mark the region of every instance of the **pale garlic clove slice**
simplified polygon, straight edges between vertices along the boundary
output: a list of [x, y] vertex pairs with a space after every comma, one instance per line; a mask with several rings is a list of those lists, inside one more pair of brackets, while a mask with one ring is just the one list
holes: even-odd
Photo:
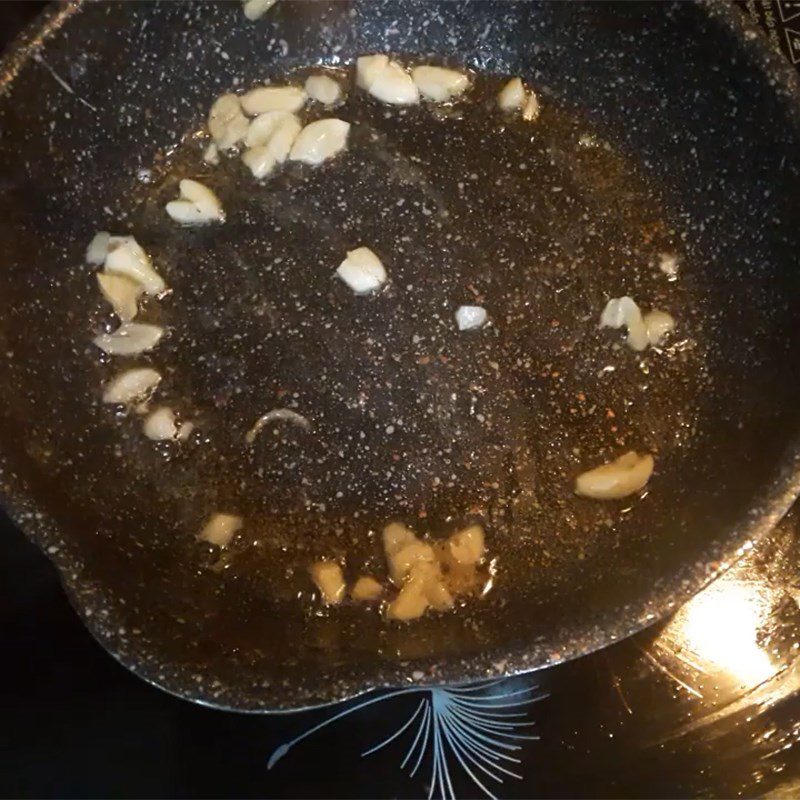
[[391, 556], [387, 556], [390, 575], [395, 584], [400, 585], [409, 574], [414, 567], [421, 563], [433, 564], [437, 560], [432, 546], [426, 542], [417, 540], [404, 546]]
[[99, 266], [103, 264], [107, 256], [110, 233], [101, 231], [94, 236], [87, 248], [85, 255], [85, 260], [87, 264], [94, 266]]
[[165, 207], [168, 215], [174, 220], [187, 225], [207, 224], [213, 222], [223, 222], [225, 217], [221, 202], [215, 193], [202, 183], [191, 179], [182, 179], [179, 184], [180, 199], [168, 202]]
[[659, 258], [658, 269], [672, 281], [677, 279], [679, 271], [679, 261], [677, 256], [673, 253], [665, 253], [663, 252], [659, 254]]
[[497, 98], [497, 102], [500, 109], [504, 111], [517, 111], [524, 105], [526, 98], [526, 92], [521, 78], [515, 77], [508, 81], [499, 93]]
[[207, 124], [211, 136], [220, 151], [232, 148], [245, 137], [249, 126], [249, 121], [242, 112], [240, 100], [235, 94], [229, 93], [221, 96], [215, 101], [210, 110]]
[[379, 598], [383, 593], [383, 586], [375, 579], [369, 576], [362, 576], [358, 578], [351, 591], [351, 596], [353, 600], [365, 602], [373, 601]]
[[388, 276], [382, 263], [375, 253], [366, 247], [361, 247], [348, 252], [346, 258], [337, 269], [337, 274], [356, 294], [364, 294], [372, 292], [384, 285]]
[[105, 300], [111, 305], [114, 312], [122, 322], [129, 322], [135, 318], [138, 312], [138, 300], [144, 290], [143, 286], [124, 275], [102, 272], [97, 272], [96, 276], [100, 290]]
[[102, 397], [103, 403], [114, 404], [132, 404], [146, 400], [155, 390], [162, 379], [160, 373], [151, 368], [133, 368], [122, 372], [113, 378], [104, 388]]
[[633, 350], [639, 352], [645, 350], [649, 343], [649, 339], [646, 325], [640, 314], [638, 317], [634, 316], [629, 319], [627, 325], [628, 334], [626, 340], [627, 345]]
[[292, 147], [302, 130], [302, 125], [297, 117], [293, 115], [289, 115], [278, 123], [266, 144], [275, 159], [277, 163], [283, 163], [289, 157]]
[[390, 60], [383, 68], [379, 70], [371, 82], [367, 91], [378, 100], [387, 104], [405, 106], [419, 104], [420, 97], [419, 90], [411, 77], [399, 63]]
[[452, 607], [454, 602], [452, 595], [442, 581], [438, 568], [435, 574], [431, 573], [428, 577], [423, 579], [425, 582], [425, 591], [430, 607], [436, 610], [446, 610]]
[[385, 556], [389, 567], [390, 576], [395, 583], [399, 585], [407, 576], [412, 566], [419, 563], [433, 563], [435, 559], [435, 553], [430, 545], [418, 539], [412, 531], [400, 523], [395, 522], [385, 526], [382, 535]]
[[306, 91], [300, 87], [284, 86], [280, 87], [274, 86], [262, 86], [251, 90], [242, 96], [241, 105], [244, 111], [251, 117], [271, 111], [280, 111], [297, 112], [303, 107], [307, 99]]
[[176, 437], [179, 441], [183, 442], [187, 441], [192, 433], [195, 429], [195, 424], [189, 420], [178, 425], [178, 432]]
[[384, 54], [376, 54], [374, 55], [362, 56], [357, 59], [356, 66], [356, 82], [359, 87], [368, 91], [373, 82], [377, 79], [378, 75], [385, 69], [389, 62], [389, 57]]
[[336, 118], [326, 118], [311, 123], [302, 129], [291, 148], [289, 159], [316, 166], [333, 157], [345, 149], [347, 142], [350, 127], [350, 123]]
[[198, 535], [198, 539], [223, 548], [228, 546], [237, 532], [242, 529], [244, 523], [243, 518], [237, 515], [225, 513], [215, 513], [209, 519]]
[[262, 143], [247, 150], [242, 156], [243, 163], [249, 168], [256, 179], [262, 179], [271, 173], [276, 166], [284, 162], [289, 155], [291, 148], [302, 128], [300, 121], [295, 115], [287, 112], [269, 112], [255, 119], [253, 125], [264, 120], [251, 139]]
[[142, 285], [147, 295], [157, 295], [165, 291], [166, 285], [163, 279], [155, 270], [149, 257], [133, 236], [111, 236], [108, 241], [108, 251], [105, 259], [104, 268], [105, 272], [123, 275]]
[[327, 605], [339, 604], [345, 596], [346, 586], [341, 567], [337, 563], [323, 560], [313, 564], [309, 570], [311, 577], [321, 594], [323, 602]]
[[216, 144], [217, 143], [212, 142], [205, 148], [203, 155], [203, 161], [208, 164], [215, 166], [219, 165], [220, 161], [219, 149]]
[[630, 348], [636, 351], [643, 351], [649, 343], [646, 326], [639, 308], [632, 298], [625, 296], [620, 298], [612, 298], [606, 305], [601, 315], [600, 327], [610, 327], [616, 329], [626, 327], [628, 333], [626, 342]]
[[522, 111], [522, 118], [527, 121], [534, 121], [539, 117], [541, 110], [539, 101], [537, 96], [533, 90], [530, 89]]
[[268, 145], [261, 145], [246, 150], [242, 155], [242, 161], [250, 170], [254, 178], [260, 180], [272, 173], [277, 165], [276, 159]]
[[209, 220], [205, 219], [203, 214], [194, 204], [187, 200], [175, 200], [167, 203], [165, 207], [167, 214], [175, 221], [187, 226], [203, 224]]
[[243, 12], [246, 18], [251, 21], [255, 21], [265, 14], [278, 0], [243, 0]]
[[580, 474], [575, 481], [575, 494], [595, 499], [620, 499], [640, 491], [646, 485], [652, 474], [654, 467], [654, 459], [650, 454], [640, 455], [633, 451], [629, 451], [615, 460]]
[[454, 70], [436, 66], [419, 66], [412, 70], [411, 77], [425, 99], [435, 102], [445, 102], [462, 94], [469, 86], [469, 77], [463, 73]]
[[342, 96], [342, 90], [339, 82], [327, 75], [310, 75], [305, 84], [305, 90], [309, 98], [324, 105], [332, 105], [338, 102]]
[[476, 565], [483, 559], [485, 552], [485, 539], [483, 527], [476, 524], [454, 534], [448, 539], [448, 548], [451, 555], [460, 565]]
[[469, 306], [465, 305], [459, 307], [455, 313], [455, 317], [458, 328], [461, 331], [481, 328], [486, 324], [488, 316], [486, 310], [480, 306]]
[[179, 190], [181, 198], [187, 199], [200, 209], [201, 212], [210, 218], [222, 219], [223, 215], [222, 205], [216, 193], [203, 184], [195, 180], [186, 178], [180, 181], [179, 186]]
[[154, 441], [164, 441], [173, 440], [177, 437], [179, 429], [176, 423], [175, 415], [171, 408], [163, 406], [151, 412], [145, 419], [143, 423], [143, 431], [146, 437]]
[[628, 319], [637, 314], [641, 314], [638, 306], [632, 298], [626, 296], [619, 298], [613, 298], [608, 301], [602, 312], [599, 324], [601, 328], [606, 327], [618, 329], [627, 324]]
[[600, 327], [620, 328], [626, 326], [628, 334], [626, 341], [629, 347], [636, 351], [642, 351], [649, 345], [658, 345], [666, 334], [674, 329], [675, 323], [673, 317], [666, 312], [655, 309], [643, 316], [637, 304], [628, 296], [610, 299], [601, 314]]
[[663, 338], [675, 328], [675, 319], [669, 314], [661, 310], [655, 309], [644, 315], [643, 321], [647, 331], [647, 336], [649, 344], [653, 346], [657, 346], [662, 342]]
[[419, 582], [409, 582], [400, 591], [397, 597], [387, 606], [386, 615], [388, 619], [400, 621], [408, 621], [421, 617], [430, 606], [423, 585]]
[[453, 604], [453, 598], [449, 591], [442, 581], [441, 573], [437, 562], [417, 562], [409, 571], [407, 578], [395, 600], [386, 609], [387, 618], [405, 621], [420, 617], [429, 607], [437, 610], [445, 610], [451, 608]]
[[280, 110], [266, 112], [254, 118], [251, 122], [246, 136], [244, 141], [246, 146], [249, 148], [260, 146], [266, 144], [271, 138], [281, 123], [288, 119], [297, 120], [299, 126], [299, 121], [295, 115], [288, 111], [281, 111]]
[[385, 526], [382, 532], [382, 541], [387, 559], [391, 558], [405, 546], [417, 541], [415, 533], [401, 523], [393, 522]]
[[164, 333], [164, 329], [155, 325], [144, 323], [124, 323], [112, 333], [104, 333], [97, 336], [93, 341], [95, 345], [109, 355], [120, 355], [124, 356], [137, 354], [151, 350], [157, 345]]

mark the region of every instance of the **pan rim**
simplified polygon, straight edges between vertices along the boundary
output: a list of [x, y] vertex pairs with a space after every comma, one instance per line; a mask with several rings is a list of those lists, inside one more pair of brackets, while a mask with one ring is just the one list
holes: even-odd
[[[292, 694], [277, 686], [256, 698], [235, 687], [212, 692], [203, 684], [197, 684], [167, 663], [159, 661], [157, 652], [144, 660], [137, 658], [137, 651], [121, 645], [114, 619], [115, 606], [104, 596], [110, 614], [102, 623], [80, 599], [82, 580], [79, 558], [54, 519], [40, 511], [23, 479], [17, 475], [0, 446], [0, 504], [17, 527], [54, 564], [71, 605], [94, 638], [121, 664], [147, 682], [175, 696], [215, 709], [248, 713], [285, 713], [309, 709], [359, 697], [367, 692], [409, 684], [411, 673], [423, 674], [411, 682], [421, 688], [529, 673], [584, 656], [643, 630], [661, 620], [727, 570], [743, 552], [743, 547], [766, 536], [800, 495], [800, 436], [789, 439], [781, 466], [771, 483], [762, 489], [757, 514], [719, 545], [709, 545], [702, 560], [687, 564], [631, 607], [615, 610], [615, 617], [629, 620], [628, 624], [599, 628], [589, 621], [570, 629], [569, 637], [560, 642], [561, 630], [543, 646], [534, 642], [487, 650], [455, 658], [428, 658], [405, 661], [378, 661], [368, 669], [353, 665], [342, 667], [312, 688]], [[711, 18], [731, 32], [754, 62], [753, 66], [773, 78], [774, 91], [786, 95], [783, 104], [800, 125], [800, 78], [784, 56], [774, 51], [756, 25], [724, 0], [707, 0], [701, 3]], [[33, 19], [0, 58], [0, 96], [8, 90], [19, 72], [72, 15], [83, 10], [83, 0], [64, 6], [49, 6]]]

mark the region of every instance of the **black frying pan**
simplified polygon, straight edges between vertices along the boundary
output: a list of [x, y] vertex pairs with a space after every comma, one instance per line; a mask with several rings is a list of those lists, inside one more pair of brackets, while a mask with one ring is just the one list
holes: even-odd
[[[256, 24], [245, 20], [237, 3], [100, 3], [54, 8], [34, 25], [4, 60], [0, 101], [2, 260], [0, 272], [0, 486], [10, 512], [59, 567], [75, 606], [104, 647], [142, 677], [189, 699], [242, 710], [288, 709], [343, 698], [376, 686], [463, 680], [542, 667], [599, 648], [656, 620], [704, 584], [781, 515], [798, 492], [800, 224], [800, 92], [789, 70], [728, 6], [642, 4], [416, 3], [280, 3]], [[379, 51], [461, 65], [478, 72], [471, 101], [445, 113], [389, 111], [356, 96], [338, 113], [355, 123], [349, 153], [319, 170], [291, 167], [259, 189], [235, 158], [214, 171], [200, 161], [204, 115], [218, 93], [320, 64], [347, 69], [357, 55]], [[168, 325], [170, 337], [146, 359], [167, 375], [161, 397], [199, 420], [195, 441], [183, 448], [156, 447], [141, 436], [139, 422], [99, 403], [100, 386], [122, 365], [100, 357], [89, 340], [109, 319], [81, 253], [96, 229], [136, 233], [175, 292], [145, 314]], [[484, 521], [498, 579], [488, 597], [408, 626], [351, 606], [323, 612], [313, 597], [305, 566], [320, 555], [347, 559], [349, 573], [383, 569], [377, 532], [387, 519], [401, 518], [423, 533], [442, 536], [475, 515]], [[572, 496], [575, 474], [632, 447], [656, 453], [657, 468], [644, 498], [604, 504]], [[665, 347], [636, 356], [596, 323], [605, 300], [625, 293], [673, 313], [679, 326]], [[185, 174], [215, 187], [229, 215], [221, 229], [177, 230], [162, 211]], [[369, 244], [389, 265], [391, 288], [375, 298], [355, 298], [331, 275], [346, 248]], [[544, 111], [535, 127], [502, 120], [492, 108], [493, 75], [522, 75], [539, 90]], [[238, 510], [249, 524], [224, 569], [194, 534], [213, 509]], [[267, 430], [249, 450], [242, 437], [260, 413], [289, 404], [312, 419], [312, 432], [285, 426]], [[490, 311], [493, 325], [476, 336], [453, 333], [452, 310], [475, 293]], [[679, 278], [671, 283], [656, 267], [662, 251], [679, 256]]]

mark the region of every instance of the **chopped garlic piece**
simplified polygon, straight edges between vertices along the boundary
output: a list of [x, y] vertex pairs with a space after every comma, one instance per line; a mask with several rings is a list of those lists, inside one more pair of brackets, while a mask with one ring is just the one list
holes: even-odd
[[271, 111], [282, 111], [295, 112], [300, 110], [305, 104], [307, 97], [305, 90], [299, 87], [285, 86], [281, 87], [273, 86], [264, 86], [253, 89], [241, 97], [241, 105], [245, 112], [251, 116], [262, 114]]
[[179, 184], [180, 199], [168, 202], [166, 206], [166, 211], [171, 218], [179, 222], [190, 225], [203, 224], [211, 222], [223, 222], [225, 217], [220, 200], [212, 190], [197, 181], [190, 179], [182, 179]]
[[396, 599], [389, 604], [386, 610], [386, 618], [402, 621], [406, 621], [419, 618], [424, 614], [429, 605], [423, 586], [420, 582], [410, 582], [402, 588]]
[[438, 563], [433, 565], [419, 565], [412, 568], [410, 581], [419, 580], [424, 583], [424, 590], [431, 608], [437, 610], [445, 610], [453, 606], [453, 596], [443, 582]]
[[580, 495], [596, 499], [619, 499], [639, 491], [646, 485], [654, 469], [654, 459], [650, 454], [640, 455], [631, 450], [613, 461], [578, 475], [575, 484], [575, 492]]
[[438, 564], [433, 562], [416, 563], [410, 570], [408, 576], [397, 597], [387, 608], [387, 618], [405, 621], [419, 617], [430, 607], [439, 610], [445, 610], [453, 606], [453, 597], [442, 582], [441, 575]]
[[312, 565], [310, 569], [311, 578], [321, 593], [324, 604], [333, 605], [340, 603], [344, 596], [346, 587], [340, 565], [333, 562], [319, 561]]
[[450, 553], [459, 564], [472, 565], [479, 563], [483, 558], [485, 551], [484, 529], [479, 525], [473, 525], [452, 535], [448, 540], [448, 546]]
[[113, 355], [133, 355], [151, 350], [158, 344], [164, 333], [163, 328], [151, 324], [131, 322], [124, 323], [112, 333], [99, 334], [93, 341], [96, 346], [108, 354]]
[[428, 544], [419, 540], [413, 532], [399, 523], [391, 523], [384, 528], [382, 536], [385, 554], [389, 568], [390, 576], [394, 583], [401, 584], [415, 564], [424, 562], [431, 563], [435, 562], [435, 555], [432, 547]]
[[501, 110], [509, 112], [522, 110], [523, 120], [530, 121], [537, 119], [540, 114], [540, 104], [537, 96], [533, 90], [526, 91], [524, 84], [518, 76], [508, 81], [498, 95], [497, 102]]
[[401, 548], [391, 556], [387, 555], [391, 577], [394, 583], [399, 585], [410, 573], [413, 567], [420, 563], [435, 563], [436, 558], [433, 547], [426, 542], [415, 540]]
[[168, 407], [160, 407], [149, 414], [144, 421], [143, 426], [143, 431], [146, 437], [155, 441], [161, 441], [172, 440], [176, 438], [178, 434], [178, 427], [176, 424], [174, 412]]
[[178, 428], [177, 439], [183, 442], [187, 441], [191, 434], [195, 430], [195, 425], [191, 421], [187, 421], [179, 424]]
[[93, 238], [87, 248], [85, 255], [86, 264], [96, 266], [102, 265], [106, 258], [110, 236], [108, 232], [103, 231], [97, 233]]
[[172, 219], [185, 225], [191, 225], [202, 224], [208, 221], [194, 204], [187, 200], [177, 200], [168, 202], [165, 208], [167, 213]]
[[275, 169], [277, 162], [274, 156], [267, 145], [263, 145], [248, 149], [242, 156], [242, 162], [248, 167], [255, 178], [259, 180], [267, 176]]
[[289, 156], [290, 160], [302, 162], [313, 165], [319, 165], [324, 161], [335, 156], [346, 147], [350, 123], [334, 118], [326, 118], [314, 122], [304, 127], [294, 142]]
[[232, 148], [246, 136], [249, 122], [242, 112], [241, 103], [236, 95], [228, 93], [223, 95], [216, 100], [211, 108], [208, 119], [208, 126], [209, 132], [220, 151]]
[[305, 81], [305, 90], [309, 98], [324, 105], [332, 105], [339, 101], [342, 95], [341, 85], [337, 81], [327, 75], [312, 75]]
[[643, 321], [646, 327], [649, 344], [654, 346], [658, 346], [666, 335], [674, 329], [675, 325], [674, 318], [666, 312], [655, 309], [644, 315]]
[[265, 14], [278, 0], [243, 0], [243, 11], [247, 19], [251, 21], [255, 21]]
[[414, 542], [418, 541], [416, 535], [408, 528], [401, 523], [393, 522], [385, 526], [382, 533], [382, 540], [387, 559], [389, 559], [405, 546]]
[[600, 327], [610, 327], [616, 329], [626, 327], [628, 332], [627, 341], [628, 346], [635, 351], [645, 350], [649, 342], [646, 329], [639, 306], [628, 295], [620, 298], [614, 298], [608, 301], [601, 315]]
[[487, 320], [487, 312], [483, 307], [477, 306], [460, 306], [455, 313], [456, 322], [459, 330], [469, 330], [483, 327]]
[[348, 252], [346, 258], [337, 269], [337, 275], [357, 294], [369, 293], [381, 287], [387, 281], [387, 273], [380, 259], [368, 247], [361, 247]]
[[640, 312], [638, 307], [631, 297], [626, 296], [621, 298], [613, 298], [608, 301], [601, 314], [600, 327], [609, 327], [618, 329], [625, 325], [628, 319], [635, 314]]
[[223, 513], [214, 513], [205, 525], [198, 536], [200, 540], [205, 541], [211, 544], [224, 548], [230, 543], [234, 536], [243, 526], [243, 520], [240, 516]]
[[455, 70], [434, 66], [420, 66], [413, 69], [411, 75], [414, 82], [424, 98], [436, 102], [445, 102], [463, 93], [469, 86], [469, 76]]
[[[386, 612], [389, 619], [408, 620], [421, 616], [429, 608], [444, 610], [453, 606], [451, 589], [469, 591], [474, 581], [475, 567], [484, 557], [484, 534], [481, 526], [473, 525], [453, 535], [445, 542], [438, 543], [435, 548], [430, 544], [417, 538], [413, 532], [400, 523], [392, 523], [383, 529], [383, 544], [392, 583], [401, 587], [399, 594], [387, 607]], [[442, 563], [449, 570], [445, 576], [442, 572]]]
[[389, 57], [384, 54], [376, 54], [368, 56], [362, 56], [357, 59], [356, 66], [356, 81], [358, 86], [363, 89], [368, 90], [381, 72], [385, 69], [389, 62]]
[[497, 99], [498, 105], [503, 111], [516, 111], [520, 109], [525, 102], [526, 96], [524, 85], [519, 77], [515, 77], [507, 82], [498, 95]]
[[357, 81], [359, 86], [384, 103], [395, 105], [413, 105], [419, 103], [420, 98], [419, 89], [412, 78], [399, 63], [390, 60], [385, 56], [369, 56], [359, 58], [357, 62]]
[[161, 381], [161, 375], [155, 370], [151, 368], [133, 368], [120, 373], [105, 386], [102, 397], [103, 403], [127, 404], [141, 401], [151, 395]]
[[529, 93], [522, 112], [523, 119], [527, 121], [534, 121], [539, 117], [541, 109], [540, 108], [540, 104], [535, 93], [531, 90]]
[[383, 587], [378, 581], [371, 577], [367, 576], [363, 576], [358, 578], [351, 591], [351, 597], [355, 600], [368, 602], [376, 599], [382, 595], [383, 591]]
[[661, 253], [659, 257], [659, 270], [663, 273], [671, 280], [677, 280], [679, 268], [677, 256], [667, 253]]
[[[286, 160], [302, 128], [301, 124], [297, 117], [287, 112], [268, 112], [254, 120], [253, 125], [266, 118], [252, 138], [259, 143], [249, 149], [243, 154], [242, 159], [245, 164], [251, 171], [255, 178], [260, 179], [271, 173], [276, 166]], [[276, 117], [269, 117], [270, 114], [279, 115]]]
[[134, 319], [138, 312], [137, 302], [144, 289], [142, 285], [132, 280], [127, 276], [110, 273], [98, 272], [96, 275], [99, 287], [104, 298], [109, 302], [114, 312], [122, 322], [128, 322]]
[[673, 318], [668, 313], [655, 309], [643, 316], [637, 304], [628, 296], [620, 298], [614, 298], [609, 301], [601, 314], [600, 327], [609, 327], [617, 329], [625, 326], [628, 332], [627, 343], [634, 351], [642, 351], [649, 345], [658, 345], [666, 334], [674, 329], [675, 323]]
[[203, 154], [203, 161], [214, 166], [218, 165], [220, 163], [219, 150], [216, 144], [212, 142], [206, 148]]
[[269, 111], [259, 115], [251, 121], [245, 140], [245, 145], [250, 148], [267, 144], [281, 124], [287, 120], [295, 120], [299, 126], [299, 119], [289, 111], [277, 111]]
[[105, 272], [124, 275], [141, 284], [144, 288], [145, 293], [152, 295], [158, 295], [166, 289], [166, 283], [155, 270], [149, 257], [135, 239], [131, 236], [111, 236], [108, 241], [108, 251], [105, 259], [104, 268]]

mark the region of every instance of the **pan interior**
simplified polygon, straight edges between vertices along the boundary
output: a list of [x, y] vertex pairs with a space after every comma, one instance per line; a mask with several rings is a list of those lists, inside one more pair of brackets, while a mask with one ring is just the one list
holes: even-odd
[[[404, 32], [397, 5], [375, 4], [328, 7], [321, 16], [302, 4], [279, 5], [267, 21], [248, 27], [231, 6], [121, 7], [119, 23], [110, 29], [101, 6], [69, 16], [54, 41], [79, 54], [69, 68], [78, 93], [95, 111], [46, 83], [41, 96], [48, 124], [35, 121], [20, 98], [42, 70], [29, 62], [2, 101], [6, 247], [0, 289], [7, 302], [0, 325], [0, 428], [11, 496], [20, 485], [60, 530], [54, 554], [70, 558], [72, 590], [85, 610], [109, 613], [124, 633], [99, 632], [148, 676], [186, 693], [182, 678], [163, 678], [165, 667], [240, 691], [237, 706], [280, 705], [332, 697], [316, 675], [363, 675], [367, 686], [415, 659], [428, 665], [526, 648], [534, 665], [578, 651], [619, 630], [623, 608], [658, 614], [681, 573], [716, 557], [767, 495], [795, 428], [796, 388], [782, 379], [799, 358], [792, 318], [798, 290], [790, 256], [798, 233], [787, 221], [800, 209], [788, 176], [797, 174], [796, 124], [773, 96], [760, 93], [760, 72], [740, 85], [702, 83], [709, 39], [736, 51], [731, 35], [697, 8], [680, 7], [661, 19], [650, 7], [617, 11], [616, 18], [668, 37], [691, 26], [685, 70], [658, 72], [645, 47], [622, 38], [604, 7], [419, 5], [402, 14], [440, 22]], [[483, 519], [497, 572], [492, 592], [452, 614], [428, 617], [409, 627], [387, 626], [377, 614], [353, 606], [322, 612], [312, 600], [306, 568], [317, 557], [347, 560], [348, 575], [383, 574], [379, 531], [389, 519], [402, 519], [419, 532], [441, 537], [473, 519]], [[173, 290], [165, 301], [146, 305], [141, 319], [166, 325], [170, 336], [147, 358], [166, 377], [158, 399], [197, 420], [197, 440], [185, 447], [155, 446], [143, 437], [138, 417], [114, 414], [99, 402], [100, 386], [122, 367], [91, 348], [90, 337], [109, 321], [81, 253], [96, 229], [135, 234]], [[235, 157], [212, 169], [201, 160], [203, 115], [219, 92], [265, 79], [301, 81], [311, 63], [339, 70], [351, 91], [336, 115], [353, 123], [348, 152], [317, 170], [292, 164], [259, 186]], [[462, 33], [457, 64], [474, 72], [470, 98], [447, 108], [390, 109], [354, 90], [345, 66], [354, 56], [388, 46], [409, 64], [440, 53], [452, 32]], [[653, 451], [658, 469], [644, 498], [608, 505], [572, 496], [574, 474], [629, 449]], [[638, 355], [596, 324], [607, 298], [624, 295], [674, 314], [678, 327], [665, 347]], [[228, 215], [224, 226], [180, 230], [162, 211], [183, 176], [197, 178], [216, 190]], [[355, 297], [333, 274], [347, 251], [363, 244], [376, 252], [389, 270], [390, 286], [374, 297]], [[493, 102], [502, 76], [521, 73], [541, 92], [543, 114], [534, 124], [499, 116]], [[237, 512], [247, 520], [244, 534], [223, 562], [194, 536], [213, 511]], [[310, 418], [312, 431], [276, 425], [247, 447], [243, 436], [262, 413], [286, 405]], [[457, 332], [453, 311], [472, 302], [488, 309], [492, 325], [478, 332]], [[559, 31], [565, 26], [597, 54], [596, 69], [583, 72]], [[734, 162], [732, 140], [747, 150], [743, 130], [775, 146]], [[304, 683], [295, 699], [275, 700], [281, 682]], [[726, 142], [708, 135], [707, 116], [727, 123]], [[115, 63], [125, 74], [124, 91], [100, 73]], [[677, 280], [658, 269], [664, 253], [678, 259]], [[757, 209], [760, 225], [743, 224], [743, 209]], [[130, 37], [147, 20], [138, 48]], [[620, 76], [616, 93], [605, 79]]]

